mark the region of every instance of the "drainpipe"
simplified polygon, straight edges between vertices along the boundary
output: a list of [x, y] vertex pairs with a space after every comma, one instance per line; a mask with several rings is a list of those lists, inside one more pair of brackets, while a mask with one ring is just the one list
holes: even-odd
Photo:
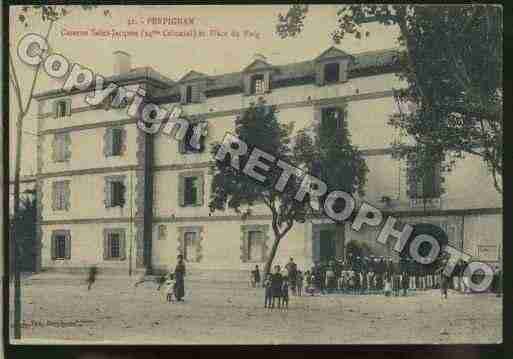
[[144, 263], [147, 275], [151, 275], [153, 271], [152, 264], [152, 236], [153, 232], [152, 228], [153, 220], [153, 172], [152, 174], [153, 166], [153, 135], [151, 134], [145, 133], [144, 154], [144, 206], [143, 219], [144, 257]]

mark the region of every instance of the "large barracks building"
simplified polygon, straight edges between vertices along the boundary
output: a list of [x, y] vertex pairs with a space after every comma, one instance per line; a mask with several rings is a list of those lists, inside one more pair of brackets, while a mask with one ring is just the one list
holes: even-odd
[[[33, 184], [37, 192], [37, 270], [73, 271], [96, 265], [102, 270], [120, 271], [152, 269], [163, 270], [176, 263], [176, 256], [182, 252], [190, 269], [245, 270], [257, 264], [264, 264], [273, 240], [270, 214], [263, 205], [254, 207], [251, 215], [245, 218], [230, 210], [210, 213], [208, 206], [211, 178], [209, 166], [212, 162], [210, 143], [221, 140], [227, 132], [233, 132], [236, 116], [260, 99], [277, 106], [279, 122], [295, 122], [295, 131], [329, 119], [330, 111], [345, 105], [348, 114], [342, 119], [347, 122], [353, 143], [364, 153], [369, 169], [365, 200], [405, 223], [433, 223], [443, 228], [453, 246], [480, 260], [495, 262], [501, 259], [502, 229], [502, 203], [485, 164], [477, 157], [468, 156], [458, 162], [451, 172], [444, 172], [436, 165], [428, 179], [415, 178], [415, 161], [398, 159], [392, 156], [391, 144], [400, 134], [388, 124], [388, 119], [399, 112], [392, 91], [405, 86], [396, 75], [395, 50], [350, 54], [331, 46], [314, 59], [276, 66], [259, 54], [238, 72], [212, 76], [191, 70], [180, 80], [171, 80], [148, 67], [132, 68], [130, 54], [119, 51], [114, 54], [114, 73], [108, 80], [129, 90], [144, 88], [149, 101], [170, 108], [180, 103], [186, 117], [197, 122], [208, 122], [208, 131], [200, 150], [162, 134], [149, 135], [137, 128], [136, 119], [127, 116], [127, 109], [107, 105], [91, 106], [85, 101], [86, 91], [67, 93], [59, 89], [37, 94], [33, 117], [37, 119], [37, 173], [26, 181]], [[301, 268], [337, 255], [341, 245], [335, 237], [334, 225], [329, 219], [313, 218], [305, 223], [296, 223], [280, 244], [276, 261], [283, 264], [292, 256]], [[344, 243], [352, 241], [366, 242], [376, 255], [387, 255], [390, 250], [376, 242], [378, 229], [366, 227], [355, 233], [347, 223]]]

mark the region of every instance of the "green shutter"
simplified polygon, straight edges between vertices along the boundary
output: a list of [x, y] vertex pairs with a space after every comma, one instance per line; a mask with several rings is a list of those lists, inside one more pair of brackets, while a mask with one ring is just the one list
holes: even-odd
[[53, 106], [53, 117], [56, 118], [57, 118], [58, 112], [58, 102], [59, 102], [57, 99], [55, 102], [54, 100], [52, 104]]
[[127, 146], [127, 132], [125, 127], [122, 127], [121, 130], [121, 155], [125, 155], [126, 154]]
[[64, 192], [64, 208], [65, 210], [69, 210], [70, 208], [70, 201], [71, 193], [70, 182], [71, 181], [67, 180], [65, 181], [64, 182], [64, 186], [63, 190]]
[[204, 176], [203, 174], [197, 177], [197, 203], [199, 206], [203, 206], [204, 202]]
[[112, 206], [112, 187], [111, 182], [107, 177], [105, 180], [104, 194], [105, 196], [104, 204], [105, 202], [105, 207], [108, 208]]
[[187, 86], [183, 84], [180, 88], [180, 103], [182, 104], [186, 104], [186, 103]]
[[65, 237], [65, 259], [71, 259], [71, 236], [69, 231], [67, 231]]
[[58, 200], [59, 202], [58, 186], [59, 188], [58, 182], [53, 182], [52, 185], [52, 210], [55, 211], [59, 209]]
[[185, 204], [185, 182], [185, 178], [184, 176], [180, 174], [178, 177], [178, 197], [179, 205], [183, 207]]
[[108, 128], [105, 130], [104, 137], [104, 150], [103, 148], [104, 155], [105, 157], [112, 156], [112, 139], [113, 133], [112, 128]]

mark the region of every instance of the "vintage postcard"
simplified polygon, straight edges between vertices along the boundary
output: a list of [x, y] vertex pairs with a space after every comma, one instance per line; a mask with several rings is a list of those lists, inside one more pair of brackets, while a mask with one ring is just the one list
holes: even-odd
[[8, 8], [9, 36], [8, 56], [9, 116], [9, 179], [9, 265], [9, 341], [14, 344], [502, 344], [502, 92], [502, 7], [493, 5], [302, 5], [222, 6], [12, 5]]

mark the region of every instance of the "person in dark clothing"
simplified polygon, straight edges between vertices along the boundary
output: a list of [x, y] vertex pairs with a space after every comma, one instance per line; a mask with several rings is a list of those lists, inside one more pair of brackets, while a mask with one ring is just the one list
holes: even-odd
[[181, 254], [177, 256], [178, 262], [175, 268], [175, 272], [174, 273], [175, 277], [175, 281], [174, 294], [177, 301], [183, 301], [183, 298], [185, 294], [184, 285], [184, 279], [186, 271], [185, 265], [183, 260], [183, 256]]
[[272, 276], [269, 272], [264, 280], [263, 285], [265, 293], [265, 301], [264, 308], [270, 308], [271, 306], [272, 300], [272, 296], [271, 277]]
[[258, 287], [260, 283], [260, 273], [258, 265], [256, 265], [254, 271], [253, 269], [251, 273], [252, 275], [252, 285], [253, 287], [257, 286]]
[[283, 279], [281, 272], [281, 269], [279, 265], [275, 265], [275, 271], [271, 276], [271, 283], [272, 299], [271, 308], [275, 308], [275, 303], [279, 309], [281, 306], [282, 289]]
[[293, 294], [296, 294], [296, 282], [297, 270], [297, 266], [292, 257], [291, 257], [289, 261], [286, 265], [285, 268], [287, 271], [287, 275], [290, 283], [290, 287], [292, 291]]
[[282, 289], [281, 296], [281, 304], [283, 309], [288, 309], [289, 297], [289, 280], [287, 276], [283, 277]]

